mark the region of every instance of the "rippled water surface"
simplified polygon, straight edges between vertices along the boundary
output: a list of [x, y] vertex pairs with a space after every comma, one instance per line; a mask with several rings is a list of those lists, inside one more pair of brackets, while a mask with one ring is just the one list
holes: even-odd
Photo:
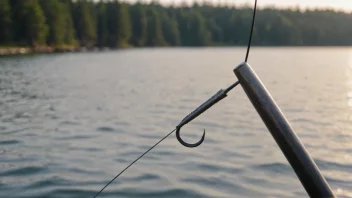
[[[151, 49], [127, 50], [98, 53], [59, 54], [4, 57], [0, 59], [0, 197], [16, 198], [21, 197], [92, 197], [110, 180], [127, 165], [174, 128], [183, 117], [221, 88], [225, 88], [236, 80], [232, 69], [243, 61], [245, 48], [202, 48], [180, 49]], [[288, 197], [307, 197], [304, 189], [240, 86], [229, 93], [228, 97], [188, 125], [183, 128], [183, 136], [187, 141], [194, 142], [200, 138], [203, 128], [207, 130], [206, 140], [200, 147], [193, 149], [182, 147], [173, 134], [108, 187], [100, 196], [125, 198], [140, 197]], [[256, 71], [290, 122], [338, 197], [352, 197], [352, 48], [253, 48], [249, 62]]]

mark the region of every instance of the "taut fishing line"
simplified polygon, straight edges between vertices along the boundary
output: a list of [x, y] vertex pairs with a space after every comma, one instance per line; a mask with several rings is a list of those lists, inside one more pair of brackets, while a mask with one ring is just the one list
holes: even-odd
[[175, 129], [172, 131], [164, 137], [150, 148], [145, 152], [129, 165], [117, 175], [108, 183], [93, 197], [95, 198], [109, 185], [116, 179], [131, 166], [146, 154], [155, 147], [161, 142], [173, 133], [176, 129]]
[[[194, 144], [189, 144], [185, 142], [180, 138], [179, 133], [181, 127], [189, 122], [205, 111], [213, 105], [222, 99], [226, 97], [228, 92], [239, 84], [239, 82], [237, 81], [226, 89], [218, 91], [215, 95], [210, 98], [195, 110], [184, 118], [178, 126], [155, 144], [151, 147], [124, 169], [110, 181], [93, 197], [95, 198], [107, 187], [116, 179], [120, 176], [129, 168], [140, 159], [153, 149], [160, 143], [168, 137], [174, 132], [176, 131], [176, 134], [177, 138], [181, 144], [187, 147], [196, 147], [200, 145], [203, 141], [204, 139], [205, 133], [203, 134], [202, 139], [198, 142]], [[251, 43], [253, 32], [257, 7], [257, 0], [255, 0], [255, 4], [254, 5], [252, 22], [249, 37], [248, 45], [245, 58], [245, 62], [247, 62], [251, 45]]]

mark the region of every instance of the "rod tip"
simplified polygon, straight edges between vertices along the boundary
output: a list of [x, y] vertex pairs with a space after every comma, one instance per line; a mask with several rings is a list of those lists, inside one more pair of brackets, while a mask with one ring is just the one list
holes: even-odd
[[234, 72], [244, 66], [248, 66], [249, 64], [247, 62], [243, 62], [237, 66], [233, 69]]

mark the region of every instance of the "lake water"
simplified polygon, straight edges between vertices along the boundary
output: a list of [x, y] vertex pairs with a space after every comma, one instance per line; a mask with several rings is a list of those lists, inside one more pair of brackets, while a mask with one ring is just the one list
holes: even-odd
[[[172, 130], [184, 117], [221, 88], [225, 88], [237, 80], [232, 70], [244, 60], [245, 48], [178, 48], [174, 49], [136, 49], [106, 52], [39, 55], [4, 57], [0, 59], [0, 197], [13, 198], [34, 198], [92, 197], [110, 180], [143, 152]], [[216, 197], [308, 197], [296, 176], [240, 86], [238, 86], [222, 101], [182, 129], [182, 135], [189, 143], [198, 141], [204, 128], [208, 131], [204, 142], [199, 148], [190, 149], [180, 145], [173, 134], [111, 184], [99, 197], [117, 197], [121, 198], [144, 197], [169, 197], [173, 198]], [[253, 48], [248, 61], [271, 93], [338, 197], [352, 197], [352, 48]]]

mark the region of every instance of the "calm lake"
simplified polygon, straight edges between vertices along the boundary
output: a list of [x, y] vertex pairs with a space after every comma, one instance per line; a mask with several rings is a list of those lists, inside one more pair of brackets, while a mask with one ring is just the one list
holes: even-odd
[[[0, 197], [13, 198], [59, 198], [92, 197], [110, 180], [147, 149], [172, 130], [183, 118], [220, 89], [225, 88], [237, 80], [232, 70], [244, 60], [245, 48], [213, 48], [137, 49], [103, 52], [17, 56], [0, 58]], [[112, 198], [160, 197], [181, 198], [208, 197], [308, 197], [295, 174], [242, 89], [239, 85], [222, 101], [182, 129], [182, 136], [189, 142], [197, 142], [205, 128], [207, 132], [205, 141], [200, 147], [192, 149], [183, 147], [173, 134], [111, 184], [99, 197]], [[338, 197], [352, 197], [352, 48], [259, 48], [253, 47], [248, 61], [271, 93]]]

